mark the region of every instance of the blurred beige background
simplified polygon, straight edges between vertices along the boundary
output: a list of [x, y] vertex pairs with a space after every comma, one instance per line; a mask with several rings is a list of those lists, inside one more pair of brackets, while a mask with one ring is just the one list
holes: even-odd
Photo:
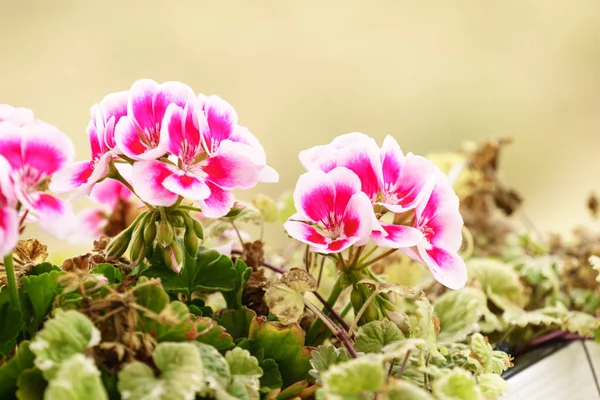
[[[526, 211], [541, 230], [561, 230], [582, 222], [590, 223], [584, 207], [586, 195], [600, 187], [600, 3], [596, 0], [441, 1], [433, 2], [385, 1], [104, 1], [46, 1], [0, 0], [0, 102], [32, 108], [38, 117], [58, 126], [75, 141], [80, 159], [90, 156], [85, 131], [91, 105], [110, 92], [127, 89], [137, 78], [148, 77], [158, 81], [181, 80], [203, 94], [217, 93], [235, 106], [241, 121], [262, 141], [272, 166], [281, 173], [281, 184], [260, 186], [257, 190], [273, 196], [292, 188], [302, 169], [297, 159], [298, 150], [329, 141], [338, 134], [360, 130], [381, 140], [387, 133], [395, 136], [405, 151], [424, 153], [458, 148], [463, 140], [509, 134], [517, 140], [506, 152], [502, 163], [505, 179], [526, 197]], [[272, 238], [282, 232], [273, 227]]]

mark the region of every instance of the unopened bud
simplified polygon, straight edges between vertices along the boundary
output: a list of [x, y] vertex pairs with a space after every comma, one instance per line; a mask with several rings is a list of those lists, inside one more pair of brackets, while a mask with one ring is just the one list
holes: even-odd
[[177, 273], [180, 273], [183, 267], [183, 252], [180, 246], [175, 242], [173, 244], [163, 250], [163, 259], [167, 267]]
[[126, 229], [116, 236], [112, 240], [107, 247], [106, 252], [106, 256], [107, 260], [111, 260], [116, 259], [122, 256], [125, 252], [129, 246], [131, 240], [132, 234], [132, 230]]
[[174, 230], [172, 225], [165, 219], [161, 219], [158, 226], [157, 238], [159, 243], [164, 247], [169, 245], [174, 242]]
[[193, 229], [195, 233], [196, 236], [200, 239], [204, 239], [204, 233], [202, 224], [197, 220], [194, 219], [193, 222]]
[[143, 235], [137, 234], [133, 239], [132, 245], [130, 251], [130, 259], [133, 265], [137, 265], [143, 261], [146, 255], [146, 248]]
[[157, 231], [156, 225], [156, 221], [155, 221], [151, 219], [144, 228], [143, 235], [145, 244], [149, 246], [153, 243], [156, 237]]
[[193, 230], [194, 229], [190, 229], [186, 228], [186, 230], [184, 234], [184, 244], [185, 248], [190, 255], [195, 256], [196, 256], [197, 252], [198, 252], [199, 242], [198, 238]]
[[173, 227], [180, 228], [184, 227], [184, 220], [182, 216], [178, 213], [172, 213], [174, 214], [169, 214], [167, 217], [169, 221]]

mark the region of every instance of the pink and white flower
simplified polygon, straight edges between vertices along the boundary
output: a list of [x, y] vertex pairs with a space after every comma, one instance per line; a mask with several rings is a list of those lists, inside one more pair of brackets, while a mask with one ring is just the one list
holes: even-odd
[[194, 92], [186, 85], [179, 82], [167, 82], [160, 85], [151, 79], [142, 79], [134, 83], [129, 92], [127, 106], [127, 115], [121, 117], [115, 127], [115, 141], [120, 151], [125, 155], [135, 160], [153, 160], [165, 155], [168, 149], [169, 133], [167, 129], [162, 129], [167, 109], [171, 103], [184, 108], [189, 101], [194, 98]]
[[19, 220], [16, 209], [16, 196], [13, 190], [12, 183], [9, 176], [10, 170], [10, 166], [4, 157], [0, 156], [0, 257], [3, 257], [11, 253], [17, 243], [19, 235]]
[[241, 188], [245, 190], [256, 185], [259, 181], [268, 182], [278, 181], [278, 175], [272, 168], [266, 165], [266, 158], [263, 148], [255, 137], [245, 128], [237, 125], [237, 115], [231, 105], [218, 97], [201, 95], [196, 102], [190, 101], [183, 107], [172, 103], [166, 111], [162, 130], [167, 132], [168, 142], [167, 149], [170, 155], [176, 158], [177, 165], [171, 164], [156, 160], [138, 162], [133, 165], [134, 177], [133, 183], [135, 191], [141, 199], [153, 205], [170, 206], [181, 196], [198, 202], [204, 215], [211, 218], [217, 218], [226, 214], [233, 207], [234, 197], [230, 190]]
[[129, 200], [133, 193], [124, 185], [120, 182], [112, 179], [107, 179], [94, 185], [89, 196], [99, 207], [92, 207], [82, 210], [77, 216], [78, 223], [67, 239], [72, 243], [88, 243], [98, 238], [104, 233], [104, 229], [107, 225], [111, 214], [119, 202]]
[[372, 206], [366, 194], [361, 191], [361, 182], [357, 175], [345, 167], [337, 167], [326, 173], [318, 170], [310, 171], [300, 176], [294, 194], [294, 203], [298, 213], [291, 217], [284, 225], [289, 235], [302, 242], [309, 244], [312, 251], [323, 253], [338, 253], [354, 245], [363, 245], [367, 243], [373, 229], [374, 217]]
[[10, 168], [9, 176], [14, 187], [16, 198], [29, 213], [38, 218], [41, 227], [59, 237], [64, 237], [74, 221], [74, 217], [70, 204], [45, 192], [52, 175], [74, 159], [74, 146], [66, 135], [53, 126], [40, 121], [19, 126], [12, 122], [0, 122], [0, 154], [7, 160]]
[[413, 259], [426, 265], [436, 280], [451, 289], [461, 289], [467, 282], [467, 271], [464, 260], [457, 254], [462, 242], [462, 234], [463, 220], [459, 210], [459, 200], [452, 188], [448, 179], [441, 171], [437, 170], [435, 185], [431, 194], [426, 202], [422, 202], [416, 209], [412, 227], [422, 232], [422, 239], [413, 247], [400, 250]]
[[127, 114], [128, 91], [108, 94], [100, 103], [93, 106], [91, 110], [91, 119], [87, 129], [91, 152], [91, 160], [81, 161], [73, 163], [64, 168], [55, 175], [50, 186], [51, 190], [58, 193], [65, 193], [81, 188], [83, 194], [89, 193], [95, 183], [107, 176], [108, 166], [114, 155], [120, 152], [116, 146], [114, 130], [120, 119]]
[[34, 122], [34, 115], [31, 109], [23, 108], [16, 108], [7, 104], [0, 104], [0, 122], [11, 122], [19, 126], [30, 123]]

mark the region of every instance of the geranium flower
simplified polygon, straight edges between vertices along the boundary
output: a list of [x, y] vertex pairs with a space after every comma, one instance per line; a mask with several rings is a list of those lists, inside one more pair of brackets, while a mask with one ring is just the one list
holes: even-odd
[[168, 107], [162, 129], [168, 133], [168, 153], [176, 157], [177, 165], [156, 161], [136, 162], [133, 167], [134, 173], [133, 183], [135, 192], [143, 200], [154, 205], [170, 206], [181, 196], [198, 202], [204, 215], [211, 218], [217, 218], [226, 214], [233, 207], [234, 197], [230, 191], [238, 188], [247, 189], [256, 185], [259, 181], [268, 182], [278, 181], [278, 175], [272, 168], [267, 166], [264, 150], [256, 138], [245, 128], [237, 125], [237, 115], [231, 105], [216, 96], [208, 97], [201, 95], [196, 102], [190, 101], [183, 107], [173, 104]]
[[69, 236], [70, 243], [88, 243], [107, 233], [106, 228], [110, 221], [112, 214], [116, 211], [118, 206], [128, 201], [132, 196], [132, 192], [124, 185], [120, 182], [112, 179], [106, 179], [96, 184], [91, 191], [89, 196], [92, 201], [98, 205], [97, 207], [91, 207], [83, 210], [77, 214], [77, 224], [75, 229]]
[[374, 216], [371, 204], [365, 193], [361, 192], [361, 183], [357, 175], [345, 167], [337, 167], [326, 173], [318, 170], [308, 172], [300, 176], [294, 192], [294, 203], [298, 213], [291, 217], [284, 225], [288, 234], [294, 238], [311, 246], [311, 250], [320, 253], [335, 253], [340, 252], [353, 245], [363, 245], [368, 241], [373, 228]]
[[74, 148], [72, 143], [66, 135], [53, 126], [43, 122], [37, 121], [19, 126], [11, 122], [0, 122], [0, 153], [8, 162], [10, 166], [9, 176], [14, 187], [16, 198], [28, 212], [39, 219], [39, 223], [42, 228], [59, 237], [64, 237], [75, 219], [69, 204], [45, 192], [47, 188], [52, 175], [74, 159]]
[[17, 243], [19, 235], [19, 221], [16, 209], [16, 197], [13, 191], [13, 187], [9, 177], [10, 170], [10, 166], [4, 157], [0, 156], [0, 257], [3, 257], [11, 253]]
[[193, 91], [185, 84], [178, 82], [167, 82], [160, 85], [151, 79], [142, 79], [133, 84], [128, 94], [127, 115], [120, 118], [115, 129], [115, 141], [120, 151], [125, 155], [135, 160], [153, 160], [162, 156], [167, 152], [168, 146], [169, 132], [163, 128], [163, 122], [167, 108], [171, 104], [175, 104], [183, 108], [194, 95]]
[[8, 121], [20, 126], [24, 124], [34, 122], [34, 115], [31, 109], [23, 108], [16, 108], [7, 104], [0, 104], [0, 122]]
[[431, 194], [426, 202], [422, 202], [415, 210], [414, 220], [412, 227], [422, 232], [422, 238], [415, 246], [400, 250], [413, 259], [426, 265], [436, 280], [451, 289], [460, 289], [466, 284], [467, 274], [466, 266], [463, 260], [457, 253], [462, 243], [462, 232], [463, 220], [459, 210], [459, 198], [454, 192], [448, 179], [441, 171], [437, 170], [436, 175], [435, 185]]
[[115, 126], [127, 112], [128, 91], [108, 94], [100, 103], [93, 106], [91, 110], [91, 119], [87, 129], [91, 152], [91, 160], [75, 162], [64, 168], [55, 175], [50, 186], [51, 190], [58, 193], [70, 192], [78, 188], [82, 188], [82, 194], [88, 194], [95, 183], [104, 178], [108, 172], [108, 166], [114, 155], [120, 153], [116, 145], [114, 132]]

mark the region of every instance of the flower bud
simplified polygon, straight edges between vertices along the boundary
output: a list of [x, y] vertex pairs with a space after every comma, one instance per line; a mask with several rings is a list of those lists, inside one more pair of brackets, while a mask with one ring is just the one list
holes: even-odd
[[163, 251], [163, 260], [168, 268], [172, 270], [177, 273], [180, 273], [183, 267], [183, 252], [181, 248], [177, 242], [174, 242], [169, 246], [161, 251]]
[[106, 252], [106, 256], [107, 260], [111, 260], [116, 259], [122, 256], [125, 252], [129, 246], [131, 240], [133, 229], [126, 229], [116, 236], [112, 240], [107, 247]]
[[150, 245], [154, 242], [157, 233], [156, 222], [155, 220], [151, 219], [146, 225], [144, 228], [143, 235], [145, 244], [149, 246]]
[[175, 238], [173, 226], [165, 219], [161, 219], [158, 226], [157, 238], [162, 247], [166, 247], [172, 243]]
[[198, 238], [193, 230], [192, 227], [186, 227], [186, 230], [184, 234], [184, 244], [185, 248], [190, 255], [194, 256], [198, 253], [199, 242]]
[[[138, 233], [133, 239], [132, 245], [130, 251], [130, 259], [133, 265], [137, 265], [143, 261], [145, 257], [147, 252], [147, 248], [145, 244], [143, 234], [142, 236], [139, 231]], [[135, 230], [138, 231], [140, 230]]]
[[202, 224], [197, 220], [194, 219], [193, 222], [193, 229], [195, 233], [196, 236], [200, 239], [204, 239], [204, 233]]

